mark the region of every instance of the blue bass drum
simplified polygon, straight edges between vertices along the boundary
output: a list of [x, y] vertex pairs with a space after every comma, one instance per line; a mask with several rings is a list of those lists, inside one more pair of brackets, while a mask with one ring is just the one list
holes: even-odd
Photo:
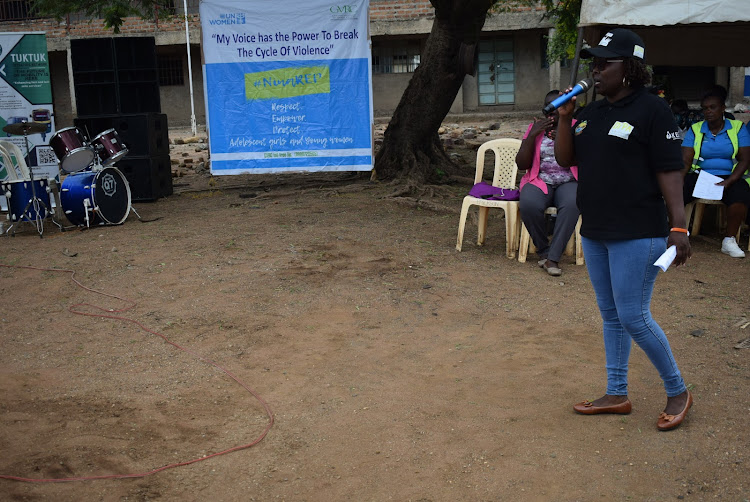
[[121, 171], [113, 167], [109, 167], [96, 171], [88, 171], [70, 174], [62, 181], [60, 198], [62, 207], [66, 216], [71, 223], [78, 226], [105, 225], [115, 225], [123, 223], [128, 216], [131, 206], [131, 194], [128, 182]]
[[[48, 179], [41, 179], [32, 181], [26, 180], [21, 180], [3, 181], [0, 185], [8, 201], [8, 210], [11, 221], [21, 221], [34, 222], [41, 219], [45, 219], [48, 215], [48, 208], [50, 208], [50, 191]], [[35, 195], [37, 200], [33, 199]]]

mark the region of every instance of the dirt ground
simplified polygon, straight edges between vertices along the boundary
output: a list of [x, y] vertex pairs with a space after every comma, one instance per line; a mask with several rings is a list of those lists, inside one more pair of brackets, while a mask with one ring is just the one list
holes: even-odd
[[[18, 501], [172, 501], [469, 501], [750, 500], [750, 350], [734, 347], [750, 336], [750, 259], [732, 259], [720, 253], [717, 233], [692, 238], [694, 256], [687, 266], [659, 275], [652, 312], [666, 332], [696, 404], [678, 430], [658, 433], [655, 422], [666, 401], [659, 376], [639, 349], [632, 351], [629, 392], [635, 408], [629, 416], [579, 416], [572, 411], [573, 403], [604, 393], [605, 377], [600, 320], [586, 269], [565, 256], [562, 277], [552, 278], [539, 269], [533, 256], [524, 264], [506, 258], [502, 213], [491, 213], [486, 245], [476, 246], [476, 217], [468, 222], [462, 253], [455, 250], [460, 203], [468, 188], [464, 182], [445, 187], [437, 201], [454, 211], [433, 211], [385, 197], [394, 190], [362, 173], [212, 177], [198, 165], [208, 154], [195, 143], [173, 146], [175, 194], [151, 203], [133, 202], [143, 221], [132, 214], [123, 225], [61, 231], [48, 224], [42, 238], [27, 224], [13, 237], [0, 237], [0, 265], [72, 270], [81, 285], [122, 299], [103, 296], [76, 286], [69, 273], [0, 267], [0, 393], [0, 475], [44, 479], [137, 474], [197, 459], [206, 459], [137, 478], [38, 483], [0, 479], [0, 499]], [[468, 125], [445, 124], [452, 154], [472, 177], [474, 145], [498, 136], [520, 137], [530, 117], [501, 118], [498, 129], [475, 123], [478, 137], [460, 142]], [[217, 456], [213, 454], [255, 442], [272, 423], [253, 391], [269, 405], [274, 421], [264, 439], [253, 446]], [[108, 318], [76, 315], [68, 309], [82, 302], [113, 310], [74, 309]], [[188, 131], [170, 131], [172, 139], [189, 136]], [[144, 331], [135, 322], [169, 339]]]

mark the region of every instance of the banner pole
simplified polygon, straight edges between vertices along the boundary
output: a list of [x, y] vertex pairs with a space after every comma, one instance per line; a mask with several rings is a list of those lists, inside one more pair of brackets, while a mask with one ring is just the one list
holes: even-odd
[[194, 106], [194, 92], [193, 87], [192, 66], [190, 46], [187, 0], [183, 0], [184, 8], [186, 39], [187, 58], [189, 79], [190, 100], [191, 110], [191, 129], [193, 136], [197, 136], [197, 130]]

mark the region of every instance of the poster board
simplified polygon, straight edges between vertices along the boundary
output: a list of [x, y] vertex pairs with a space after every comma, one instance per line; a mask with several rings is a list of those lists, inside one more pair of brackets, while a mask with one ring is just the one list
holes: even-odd
[[59, 175], [58, 161], [48, 143], [55, 130], [46, 36], [43, 32], [33, 32], [27, 33], [15, 32], [13, 33], [0, 33], [0, 140], [13, 142], [25, 156], [27, 149], [24, 136], [11, 135], [2, 130], [7, 124], [21, 121], [45, 123], [47, 127], [45, 132], [28, 135], [28, 153], [25, 163], [30, 167], [35, 178], [53, 178]]
[[312, 0], [293, 0], [281, 3], [274, 0], [218, 0], [201, 2], [200, 9], [203, 36], [205, 92], [212, 175], [256, 173], [331, 171], [370, 171], [373, 166], [373, 119], [371, 61], [368, 19], [369, 0], [356, 0], [342, 4]]

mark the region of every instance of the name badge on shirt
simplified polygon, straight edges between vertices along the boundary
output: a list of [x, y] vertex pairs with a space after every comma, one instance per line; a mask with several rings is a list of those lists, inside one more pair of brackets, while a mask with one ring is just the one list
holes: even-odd
[[626, 122], [622, 122], [616, 121], [610, 130], [609, 135], [615, 136], [627, 140], [635, 127]]

